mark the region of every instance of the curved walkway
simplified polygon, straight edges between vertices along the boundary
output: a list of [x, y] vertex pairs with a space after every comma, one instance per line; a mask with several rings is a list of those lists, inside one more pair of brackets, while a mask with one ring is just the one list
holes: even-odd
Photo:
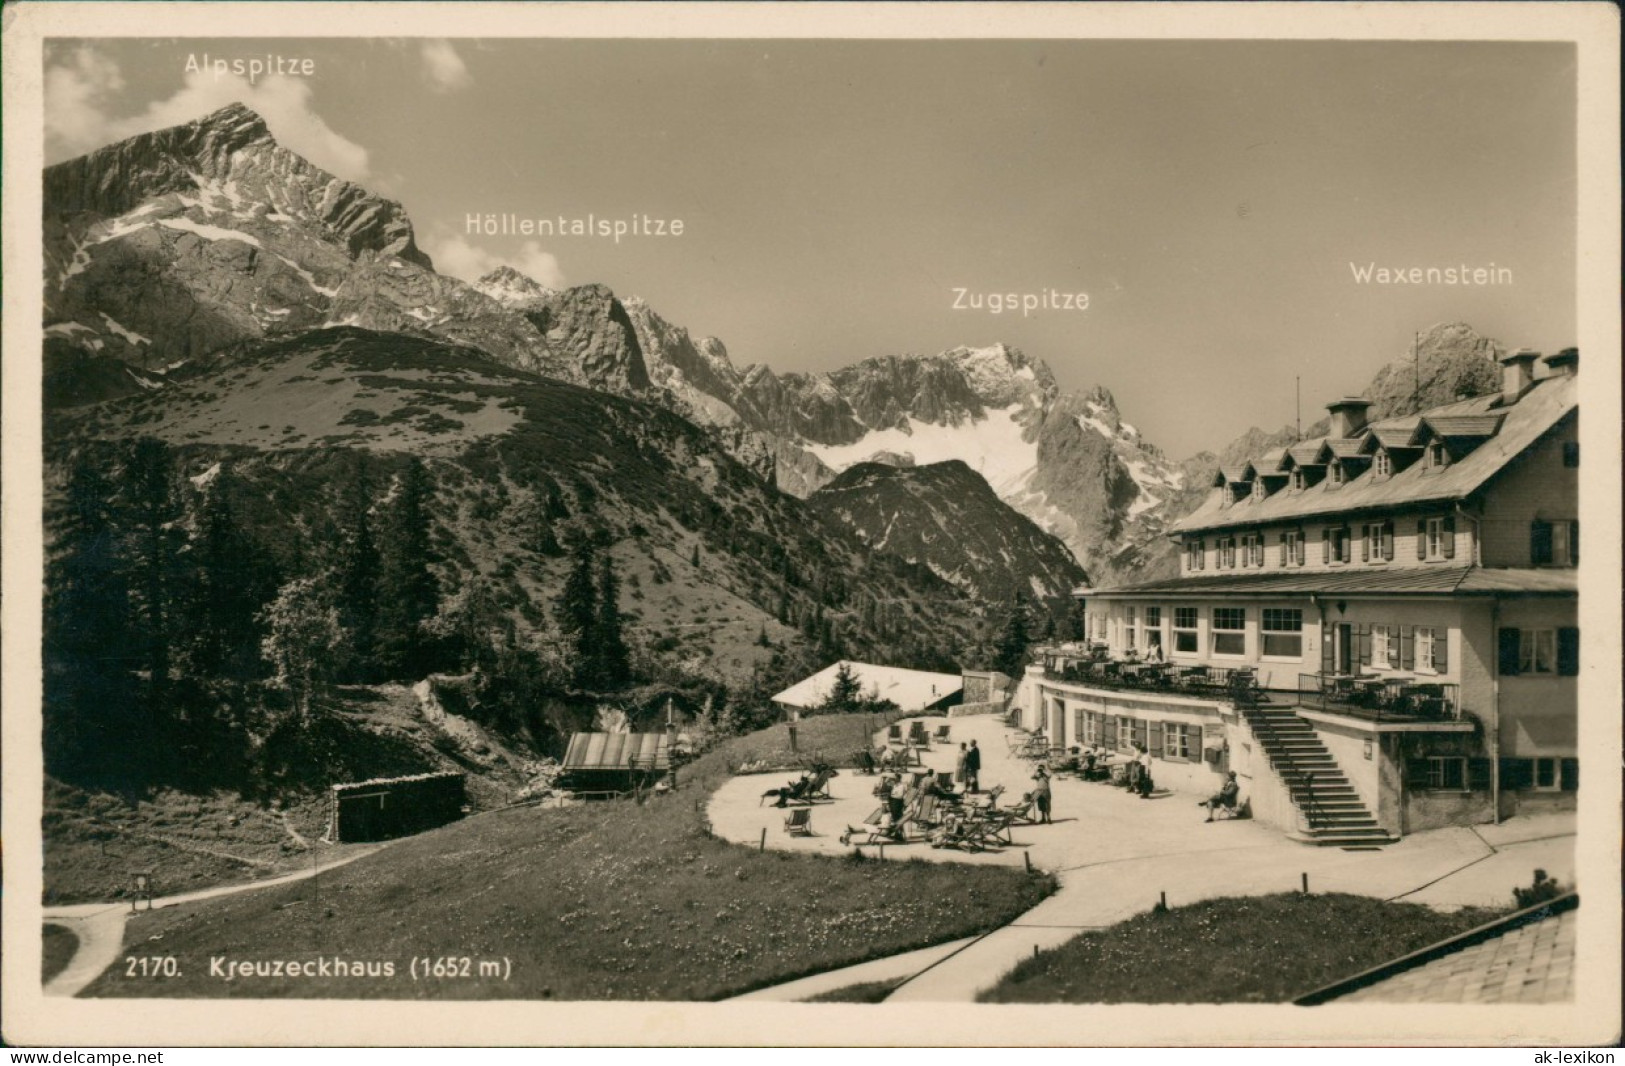
[[[1528, 883], [1536, 865], [1572, 884], [1574, 867], [1574, 815], [1516, 819], [1502, 825], [1422, 831], [1377, 851], [1356, 852], [1302, 845], [1253, 820], [1206, 822], [1193, 794], [1169, 793], [1147, 800], [1106, 785], [1063, 779], [1054, 782], [1055, 825], [1016, 829], [1017, 846], [979, 854], [935, 850], [924, 844], [886, 848], [890, 857], [1022, 866], [1024, 861], [1057, 874], [1060, 890], [1011, 924], [979, 938], [913, 953], [919, 965], [879, 960], [750, 994], [755, 999], [796, 999], [860, 982], [907, 978], [889, 998], [894, 1001], [971, 1001], [1036, 949], [1050, 948], [1086, 930], [1108, 926], [1148, 909], [1165, 893], [1170, 907], [1219, 896], [1266, 894], [1300, 889], [1307, 873], [1311, 892], [1334, 891], [1443, 906], [1511, 905], [1511, 887]], [[877, 804], [869, 793], [875, 779], [844, 772], [832, 784], [835, 802], [813, 807], [814, 837], [788, 837], [782, 830], [783, 812], [758, 803], [761, 791], [783, 783], [784, 774], [736, 777], [716, 792], [708, 809], [716, 834], [754, 846], [765, 828], [769, 846], [839, 855], [847, 850], [836, 839], [847, 824], [858, 824]], [[1005, 738], [1013, 733], [991, 716], [926, 720], [950, 723], [953, 743], [924, 755], [928, 767], [950, 769], [959, 743], [975, 738], [984, 752], [983, 786], [1003, 784], [1012, 799], [1027, 789], [1031, 767], [1010, 755]]]
[[[71, 931], [78, 940], [76, 951], [65, 968], [43, 986], [43, 995], [72, 997], [85, 988], [118, 959], [123, 947], [124, 929], [131, 902], [120, 902], [76, 904], [44, 908], [42, 915], [43, 924], [59, 925]], [[294, 882], [337, 868], [373, 852], [383, 845], [359, 849], [316, 869], [303, 869], [277, 877], [156, 898], [150, 904], [155, 909]]]

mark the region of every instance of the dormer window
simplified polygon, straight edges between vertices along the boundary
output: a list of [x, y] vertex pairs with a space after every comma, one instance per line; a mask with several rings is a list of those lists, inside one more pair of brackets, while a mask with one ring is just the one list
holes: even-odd
[[1427, 452], [1427, 464], [1430, 469], [1441, 469], [1448, 465], [1449, 459], [1448, 452], [1443, 441], [1435, 440], [1429, 444]]
[[1303, 469], [1294, 469], [1291, 474], [1291, 489], [1295, 491], [1302, 491], [1307, 488], [1307, 482]]
[[1391, 455], [1386, 450], [1380, 450], [1375, 454], [1373, 466], [1373, 477], [1382, 479], [1393, 475], [1393, 463]]
[[1252, 483], [1251, 490], [1251, 495], [1254, 500], [1263, 500], [1267, 495], [1267, 489], [1262, 477]]

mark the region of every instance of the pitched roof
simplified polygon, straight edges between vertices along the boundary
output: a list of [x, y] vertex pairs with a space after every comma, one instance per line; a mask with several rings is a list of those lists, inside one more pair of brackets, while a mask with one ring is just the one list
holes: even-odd
[[1324, 443], [1331, 456], [1339, 458], [1361, 458], [1364, 438], [1328, 438]]
[[1414, 440], [1420, 420], [1414, 420], [1406, 424], [1375, 424], [1370, 427], [1366, 439], [1368, 443], [1366, 450], [1370, 450], [1369, 443], [1373, 441], [1383, 447], [1390, 449], [1399, 448], [1420, 447]]
[[[1339, 486], [1327, 481], [1300, 492], [1277, 494], [1260, 499], [1245, 497], [1227, 506], [1221, 493], [1211, 493], [1198, 509], [1171, 527], [1172, 533], [1263, 524], [1312, 516], [1385, 509], [1403, 505], [1463, 499], [1475, 492], [1561, 420], [1578, 408], [1577, 378], [1565, 375], [1541, 379], [1513, 406], [1498, 407], [1499, 393], [1449, 404], [1410, 418], [1373, 423], [1372, 432], [1403, 432], [1407, 439], [1424, 418], [1501, 414], [1502, 422], [1497, 433], [1442, 470], [1429, 470], [1419, 463], [1380, 480], [1365, 472]], [[1352, 443], [1357, 447], [1365, 438], [1350, 442], [1335, 438], [1326, 442], [1335, 455]]]
[[1320, 455], [1326, 443], [1325, 437], [1316, 439], [1302, 442], [1293, 445], [1287, 449], [1287, 453], [1297, 465], [1320, 465], [1326, 461]]
[[1294, 1002], [1306, 1006], [1328, 1002], [1479, 1003], [1552, 1003], [1572, 1000], [1574, 991], [1578, 896], [1570, 894], [1533, 909], [1527, 909], [1302, 996]]
[[837, 673], [844, 662], [858, 679], [863, 693], [895, 702], [902, 710], [909, 712], [924, 710], [961, 691], [964, 679], [959, 675], [921, 671], [844, 660], [833, 664], [774, 695], [771, 701], [789, 706], [809, 709], [821, 706], [827, 698]]
[[1190, 596], [1196, 598], [1235, 596], [1330, 594], [1341, 595], [1443, 595], [1520, 593], [1538, 595], [1576, 595], [1577, 589], [1576, 571], [1569, 569], [1490, 569], [1478, 567], [1425, 567], [1387, 569], [1285, 570], [1254, 573], [1175, 578], [1088, 591], [1089, 596], [1135, 595]]
[[1491, 437], [1498, 431], [1504, 418], [1502, 413], [1479, 415], [1430, 415], [1422, 419], [1423, 426], [1442, 437]]
[[641, 769], [668, 770], [670, 765], [667, 737], [662, 733], [614, 733], [587, 732], [573, 734], [563, 762], [564, 770], [626, 770], [635, 767]]

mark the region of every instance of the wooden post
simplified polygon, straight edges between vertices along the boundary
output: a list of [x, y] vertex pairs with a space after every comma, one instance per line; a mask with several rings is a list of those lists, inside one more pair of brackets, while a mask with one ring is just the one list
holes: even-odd
[[1162, 891], [1160, 894], [1160, 905], [1161, 909], [1165, 910], [1167, 909], [1166, 892]]
[[1302, 891], [1305, 895], [1309, 893], [1309, 881], [1307, 872], [1306, 871], [1302, 873]]
[[765, 851], [765, 841], [767, 833], [767, 828], [764, 826], [761, 831], [759, 847], [759, 851]]
[[1029, 875], [1033, 873], [1033, 869], [1030, 857], [1030, 853], [1023, 851], [1023, 857], [1026, 871]]

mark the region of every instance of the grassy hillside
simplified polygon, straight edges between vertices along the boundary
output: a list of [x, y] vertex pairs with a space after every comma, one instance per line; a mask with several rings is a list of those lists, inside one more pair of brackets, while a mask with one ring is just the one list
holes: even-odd
[[1445, 914], [1420, 904], [1390, 902], [1345, 894], [1310, 895], [1290, 893], [1261, 897], [1215, 899], [1165, 911], [1142, 914], [1107, 929], [1087, 933], [1025, 961], [980, 999], [986, 1003], [1279, 1003], [1481, 925], [1498, 914], [1476, 907]]
[[[1053, 880], [1006, 869], [910, 861], [858, 861], [757, 850], [710, 838], [701, 814], [707, 796], [735, 764], [778, 748], [776, 732], [732, 740], [683, 771], [678, 790], [663, 797], [565, 809], [524, 808], [496, 812], [409, 839], [311, 881], [141, 915], [130, 923], [126, 941], [133, 956], [175, 956], [181, 976], [137, 981], [110, 970], [86, 991], [90, 996], [431, 998], [716, 999], [811, 973], [986, 931], [1011, 920], [1054, 889]], [[393, 977], [210, 977], [211, 958], [238, 961], [341, 959], [393, 964]], [[411, 960], [470, 960], [470, 975], [413, 980]], [[835, 748], [859, 725], [833, 716], [803, 723]], [[512, 967], [504, 978], [479, 975], [482, 959]]]

